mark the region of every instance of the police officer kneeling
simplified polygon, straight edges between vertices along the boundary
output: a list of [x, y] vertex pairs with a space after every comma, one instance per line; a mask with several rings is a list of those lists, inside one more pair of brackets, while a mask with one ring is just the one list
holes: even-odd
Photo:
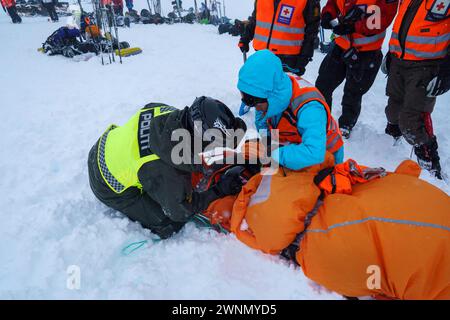
[[[191, 181], [193, 173], [201, 173], [203, 166], [193, 159], [197, 156], [193, 151], [189, 151], [189, 161], [184, 161], [180, 164], [172, 159], [172, 150], [180, 141], [172, 141], [172, 131], [179, 129], [186, 129], [192, 139], [187, 142], [189, 149], [195, 139], [201, 139], [204, 130], [215, 128], [225, 137], [229, 135], [229, 130], [247, 129], [243, 120], [235, 117], [225, 104], [208, 97], [200, 97], [195, 100], [192, 106], [180, 110], [163, 104], [150, 103], [140, 110], [123, 126], [110, 126], [91, 149], [88, 160], [90, 186], [96, 197], [106, 205], [121, 212], [134, 221], [138, 221], [143, 226], [164, 239], [179, 231], [182, 227], [193, 215], [206, 209], [209, 204], [218, 198], [237, 193], [241, 190], [242, 182], [236, 171], [226, 172], [219, 181], [203, 193], [193, 189]], [[202, 150], [210, 144], [202, 143]], [[201, 122], [201, 128], [197, 125]]]

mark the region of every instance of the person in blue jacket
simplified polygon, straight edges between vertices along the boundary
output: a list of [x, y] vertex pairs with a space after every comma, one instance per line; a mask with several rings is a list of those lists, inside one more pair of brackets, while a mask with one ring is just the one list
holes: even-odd
[[[333, 153], [336, 164], [343, 162], [344, 152], [342, 137], [336, 124], [331, 115], [325, 100], [318, 90], [310, 84], [306, 87], [302, 86], [302, 82], [308, 83], [283, 72], [282, 64], [279, 58], [268, 50], [261, 50], [250, 56], [239, 72], [239, 78], [237, 86], [241, 93], [243, 106], [255, 107], [255, 123], [257, 130], [266, 129], [278, 129], [280, 133], [280, 147], [272, 152], [272, 159], [276, 161], [282, 166], [294, 170], [298, 170], [324, 162], [326, 150]], [[297, 136], [283, 141], [283, 134], [286, 130], [297, 133], [290, 136]], [[288, 127], [296, 125], [296, 130]]]

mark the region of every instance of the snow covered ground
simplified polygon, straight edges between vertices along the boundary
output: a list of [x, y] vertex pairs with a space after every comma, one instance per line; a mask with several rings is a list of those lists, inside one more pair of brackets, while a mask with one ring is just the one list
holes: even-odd
[[[236, 86], [238, 70], [242, 63], [242, 56], [236, 45], [237, 39], [227, 35], [218, 35], [215, 27], [196, 25], [134, 25], [129, 29], [120, 29], [121, 39], [144, 49], [141, 55], [125, 58], [123, 64], [102, 65], [97, 57], [85, 62], [75, 62], [61, 56], [47, 57], [36, 50], [55, 29], [65, 23], [63, 18], [59, 24], [48, 23], [46, 18], [24, 18], [22, 25], [12, 25], [5, 13], [0, 13], [0, 36], [3, 46], [0, 56], [0, 169], [0, 298], [7, 299], [27, 298], [100, 299], [132, 298], [161, 299], [338, 299], [342, 297], [318, 287], [305, 278], [301, 271], [273, 257], [254, 251], [237, 241], [232, 235], [226, 236], [188, 224], [180, 233], [169, 240], [144, 247], [128, 256], [121, 255], [121, 249], [131, 242], [148, 239], [152, 234], [98, 202], [89, 188], [86, 163], [88, 151], [110, 123], [122, 124], [139, 108], [149, 102], [164, 102], [181, 108], [191, 103], [197, 95], [211, 95], [223, 101], [237, 111], [240, 99]], [[392, 171], [400, 161], [409, 157], [412, 148], [407, 143], [394, 147], [390, 138], [384, 134], [385, 120], [385, 77], [380, 73], [372, 89], [364, 98], [361, 118], [346, 146], [346, 155], [365, 165], [382, 166]], [[450, 94], [439, 97], [433, 116], [444, 170], [450, 173], [450, 139], [446, 133], [450, 122]], [[243, 18], [250, 15], [252, 0], [227, 0], [227, 10], [230, 17]], [[81, 286], [79, 290], [69, 290], [66, 285], [67, 268], [72, 265], [80, 266]], [[305, 77], [314, 82], [323, 55], [316, 51], [313, 62], [309, 64]], [[421, 177], [450, 193], [450, 188], [424, 172]], [[343, 95], [341, 86], [336, 92], [334, 114], [339, 117], [338, 103]], [[145, 1], [139, 0], [136, 5], [137, 9], [144, 8]]]

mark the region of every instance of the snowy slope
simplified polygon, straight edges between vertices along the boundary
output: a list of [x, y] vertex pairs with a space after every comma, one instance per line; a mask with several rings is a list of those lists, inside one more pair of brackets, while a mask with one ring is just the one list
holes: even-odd
[[[339, 299], [339, 296], [311, 284], [300, 271], [273, 257], [251, 250], [234, 238], [199, 229], [190, 224], [172, 239], [141, 249], [128, 256], [121, 255], [121, 249], [129, 243], [150, 238], [150, 233], [99, 203], [89, 189], [86, 164], [88, 151], [110, 123], [123, 124], [138, 108], [151, 101], [164, 102], [181, 108], [191, 103], [196, 96], [207, 94], [222, 100], [237, 112], [240, 96], [236, 89], [237, 73], [242, 61], [241, 53], [236, 47], [237, 38], [226, 35], [219, 36], [213, 26], [187, 25], [135, 25], [130, 29], [120, 31], [121, 39], [143, 48], [143, 54], [124, 59], [124, 63], [102, 66], [96, 57], [86, 62], [75, 62], [60, 56], [48, 57], [35, 51], [51, 32], [64, 23], [50, 24], [43, 18], [25, 18], [22, 25], [12, 25], [6, 14], [0, 13], [0, 38], [6, 49], [0, 52], [0, 117], [1, 121], [0, 156], [1, 179], [0, 186], [0, 298], [62, 298], [67, 299], [104, 298], [285, 299]], [[393, 148], [391, 139], [384, 135], [385, 78], [381, 73], [374, 86], [364, 99], [364, 109], [359, 123], [346, 147], [347, 155], [366, 165], [380, 165], [392, 170], [402, 160], [408, 157], [411, 150], [407, 143]], [[434, 116], [444, 170], [450, 171], [450, 141], [446, 134], [450, 117], [447, 108], [450, 103], [450, 94], [438, 99]], [[81, 290], [66, 289], [67, 269], [71, 264], [81, 267]], [[227, 0], [227, 10], [245, 17], [251, 12], [252, 0]], [[306, 78], [314, 82], [323, 55], [316, 52], [314, 60], [308, 67]], [[423, 173], [422, 178], [450, 192], [450, 188]], [[341, 101], [341, 88], [336, 91], [336, 102]], [[339, 107], [334, 107], [334, 115], [339, 116]]]

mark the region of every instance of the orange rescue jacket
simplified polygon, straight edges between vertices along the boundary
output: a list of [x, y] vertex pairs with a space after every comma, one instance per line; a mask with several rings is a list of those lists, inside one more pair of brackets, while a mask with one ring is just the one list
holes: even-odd
[[450, 43], [450, 1], [446, 0], [423, 0], [411, 24], [408, 29], [404, 45], [399, 42], [399, 34], [405, 14], [413, 0], [403, 0], [400, 5], [398, 14], [395, 20], [389, 45], [390, 52], [399, 58], [407, 60], [419, 60], [438, 59], [447, 57]]
[[289, 143], [301, 144], [302, 138], [297, 128], [297, 116], [300, 109], [309, 102], [314, 101], [320, 102], [325, 108], [327, 115], [327, 127], [325, 128], [327, 131], [327, 151], [334, 153], [343, 146], [343, 141], [341, 133], [337, 124], [331, 114], [330, 109], [324, 98], [317, 88], [310, 86], [304, 86], [303, 83], [308, 84], [306, 81], [302, 81], [300, 77], [289, 76], [292, 82], [293, 92], [289, 106], [283, 113], [278, 124], [275, 124], [269, 119], [268, 123], [269, 129], [279, 129], [279, 142], [281, 145]]
[[278, 254], [296, 239], [298, 234], [303, 232], [295, 258], [307, 277], [333, 291], [346, 296], [356, 297], [369, 295], [386, 297], [392, 299], [450, 299], [450, 197], [434, 186], [417, 178], [420, 170], [416, 163], [408, 160], [398, 167], [395, 173], [390, 173], [385, 177], [354, 185], [351, 194], [336, 193], [326, 196], [321, 204], [317, 200], [321, 192], [313, 181], [318, 167], [303, 171], [287, 171], [286, 176], [280, 173], [272, 176], [255, 175], [244, 187], [234, 203], [229, 224], [231, 230], [239, 240], [251, 247], [272, 254]]
[[256, 3], [256, 24], [253, 45], [255, 50], [259, 50], [268, 49], [278, 55], [298, 55], [301, 51], [302, 45], [304, 38], [305, 21], [303, 16], [303, 12], [306, 5], [306, 1], [290, 0], [281, 0], [277, 8], [274, 8], [274, 0], [258, 0]]
[[[356, 48], [359, 51], [367, 51], [380, 50], [382, 46], [386, 33], [386, 31], [384, 30], [381, 32], [371, 36], [367, 36], [360, 34], [356, 32], [348, 35], [338, 36], [335, 39], [336, 44], [344, 50], [348, 50], [352, 47]], [[377, 4], [378, 0], [358, 0], [349, 2], [348, 0], [336, 0], [336, 4], [340, 13], [339, 17], [344, 17], [353, 6], [356, 5], [363, 9], [367, 13], [369, 14], [373, 12], [371, 7]], [[350, 3], [352, 4], [351, 6], [347, 5]]]

